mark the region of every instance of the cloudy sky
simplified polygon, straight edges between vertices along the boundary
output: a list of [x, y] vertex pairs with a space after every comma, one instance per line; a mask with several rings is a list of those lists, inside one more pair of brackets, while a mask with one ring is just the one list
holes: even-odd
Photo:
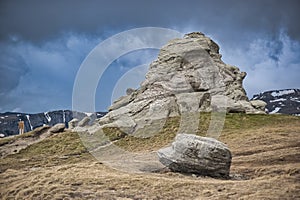
[[[296, 0], [207, 0], [165, 1], [153, 0], [149, 1], [135, 0], [28, 0], [24, 1], [10, 0], [0, 0], [0, 112], [13, 111], [33, 113], [59, 109], [72, 109], [72, 93], [75, 78], [81, 64], [92, 49], [107, 38], [126, 30], [143, 27], [160, 27], [172, 29], [184, 33], [195, 31], [201, 31], [217, 42], [221, 48], [224, 62], [237, 66], [248, 74], [244, 82], [244, 86], [250, 99], [253, 94], [268, 90], [291, 88], [300, 88], [300, 1]], [[112, 99], [116, 98], [127, 86], [124, 82], [128, 81], [128, 87], [134, 87], [143, 79], [146, 69], [143, 64], [151, 62], [157, 55], [158, 51], [153, 49], [132, 52], [117, 59], [109, 66], [99, 83], [95, 99], [97, 110], [105, 110], [110, 104]]]

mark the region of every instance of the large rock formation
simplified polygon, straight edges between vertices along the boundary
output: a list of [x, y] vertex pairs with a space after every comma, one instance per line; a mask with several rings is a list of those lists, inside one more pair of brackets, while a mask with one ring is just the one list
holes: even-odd
[[159, 124], [155, 124], [157, 120], [173, 116], [202, 111], [206, 112], [215, 111], [237, 112], [254, 113], [263, 113], [265, 112], [254, 108], [250, 103], [243, 88], [242, 82], [247, 73], [241, 71], [236, 67], [224, 63], [221, 59], [218, 45], [208, 37], [201, 33], [191, 33], [186, 35], [181, 39], [176, 39], [172, 40], [161, 49], [157, 60], [151, 63], [145, 80], [137, 90], [128, 92], [128, 95], [122, 97], [113, 103], [109, 109], [109, 113], [99, 120], [102, 126], [114, 127], [118, 127], [127, 133], [133, 133], [142, 128], [153, 127], [161, 128]]
[[232, 156], [230, 151], [226, 145], [222, 143], [215, 139], [206, 137], [202, 137], [190, 134], [178, 134], [175, 139], [171, 146], [163, 149], [161, 149], [157, 152], [159, 159], [162, 164], [166, 166], [173, 171], [185, 173], [191, 173], [210, 176], [215, 177], [229, 177], [231, 161]]

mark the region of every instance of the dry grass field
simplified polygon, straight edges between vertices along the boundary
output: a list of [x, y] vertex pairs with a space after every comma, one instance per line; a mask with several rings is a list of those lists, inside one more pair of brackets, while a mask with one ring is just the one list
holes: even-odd
[[[63, 133], [47, 136], [41, 140], [44, 130], [40, 130], [11, 138], [0, 139], [0, 151], [2, 155], [0, 163], [0, 199], [146, 199], [300, 199], [300, 117], [280, 115], [261, 115], [227, 114], [224, 128], [219, 140], [227, 144], [232, 152], [231, 178], [227, 180], [175, 173], [165, 170], [152, 172], [134, 173], [119, 171], [108, 166], [93, 157], [82, 143], [78, 133], [67, 131]], [[178, 128], [179, 118], [170, 118], [161, 133], [149, 138], [138, 138], [125, 135], [114, 129], [109, 129], [105, 131], [111, 140], [115, 140], [115, 145], [132, 152], [147, 152], [156, 150], [172, 141]], [[198, 135], [204, 134], [207, 129], [210, 118], [209, 114], [201, 114]], [[20, 148], [17, 147], [26, 142], [31, 145]]]

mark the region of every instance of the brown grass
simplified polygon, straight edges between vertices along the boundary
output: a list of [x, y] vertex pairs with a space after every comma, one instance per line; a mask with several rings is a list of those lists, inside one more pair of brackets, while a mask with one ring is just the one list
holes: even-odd
[[[222, 180], [204, 177], [189, 176], [171, 172], [149, 173], [131, 173], [114, 170], [93, 158], [82, 144], [79, 136], [75, 133], [67, 132], [49, 137], [22, 150], [18, 153], [1, 159], [0, 164], [0, 198], [5, 199], [300, 199], [300, 193], [299, 183], [300, 179], [300, 139], [300, 118], [296, 117], [280, 115], [257, 115], [229, 114], [227, 118], [220, 140], [229, 146], [233, 155], [231, 170], [232, 180]], [[178, 119], [172, 118], [167, 123], [161, 133], [153, 137], [144, 139], [123, 135], [114, 130], [106, 130], [107, 134], [120, 140], [114, 144], [135, 152], [154, 150], [164, 145], [173, 139], [178, 123]], [[198, 134], [203, 134], [207, 129], [207, 124], [202, 123]], [[209, 121], [209, 115], [202, 115], [203, 121]]]

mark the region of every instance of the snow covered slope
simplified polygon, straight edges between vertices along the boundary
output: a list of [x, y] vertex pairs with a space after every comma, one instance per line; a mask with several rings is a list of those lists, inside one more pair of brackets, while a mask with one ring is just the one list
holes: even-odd
[[284, 90], [276, 90], [264, 92], [253, 96], [252, 100], [261, 100], [266, 102], [267, 104], [266, 108], [269, 113], [272, 114], [278, 113], [296, 115], [300, 115], [300, 89], [286, 89]]

